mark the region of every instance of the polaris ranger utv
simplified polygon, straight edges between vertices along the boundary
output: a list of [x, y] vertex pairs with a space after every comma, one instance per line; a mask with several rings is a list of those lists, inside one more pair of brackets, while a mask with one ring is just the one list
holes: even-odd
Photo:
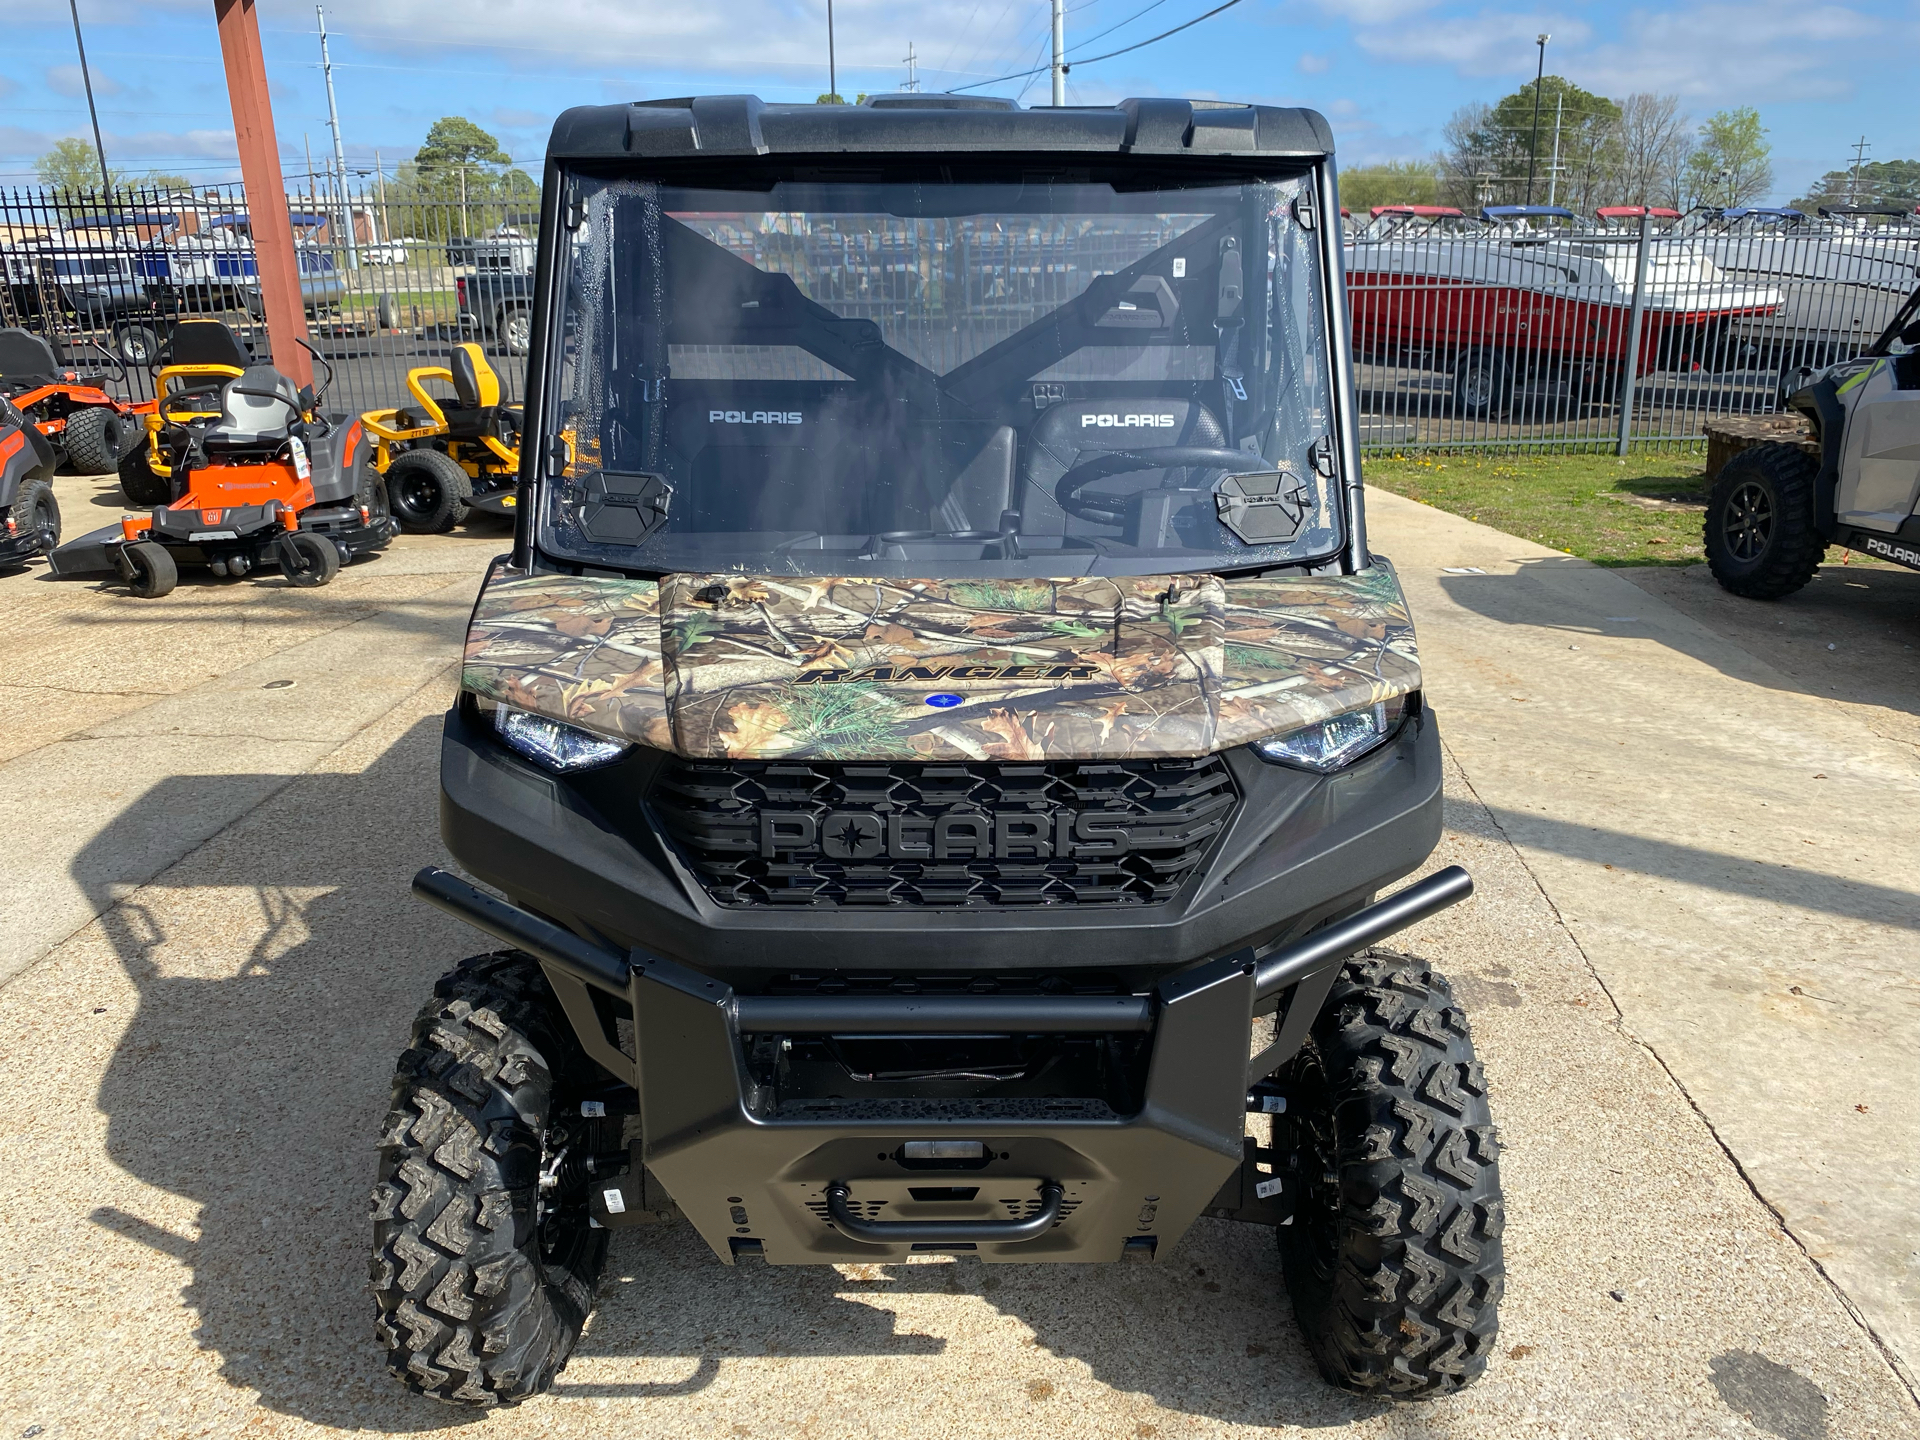
[[1364, 535], [1330, 132], [1311, 111], [1145, 99], [1076, 110], [914, 94], [831, 108], [726, 96], [571, 110], [557, 121], [547, 163], [516, 539], [479, 597], [441, 758], [443, 836], [459, 864], [505, 899], [429, 867], [414, 890], [504, 943], [442, 979], [399, 1063], [373, 1198], [373, 1293], [393, 1371], [417, 1392], [478, 1406], [514, 1402], [549, 1387], [582, 1330], [613, 1229], [682, 1213], [725, 1265], [902, 1262], [923, 1251], [996, 1263], [1164, 1261], [1203, 1215], [1274, 1226], [1294, 1310], [1327, 1377], [1358, 1392], [1426, 1396], [1470, 1383], [1488, 1363], [1502, 1281], [1502, 1204], [1486, 1090], [1460, 1004], [1424, 962], [1370, 948], [1471, 889], [1457, 868], [1375, 898], [1426, 860], [1441, 831], [1441, 753], [1400, 585]]
[[1810, 445], [1774, 441], [1741, 451], [1722, 467], [1710, 494], [1705, 524], [1705, 550], [1712, 573], [1725, 590], [1750, 598], [1772, 600], [1795, 593], [1811, 580], [1831, 544], [1920, 570], [1920, 288], [1916, 288], [1866, 352], [1818, 371], [1803, 366], [1782, 377], [1782, 408], [1800, 412], [1811, 423]]

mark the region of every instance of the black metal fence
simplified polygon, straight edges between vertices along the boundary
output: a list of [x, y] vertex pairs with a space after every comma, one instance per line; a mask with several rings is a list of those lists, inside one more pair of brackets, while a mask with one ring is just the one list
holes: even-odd
[[[312, 346], [333, 374], [325, 408], [343, 415], [404, 402], [409, 369], [444, 364], [450, 346], [461, 339], [485, 344], [508, 401], [521, 396], [528, 329], [522, 305], [536, 245], [538, 196], [512, 204], [491, 200], [392, 194], [382, 179], [360, 189], [288, 196]], [[235, 185], [197, 188], [190, 193], [129, 189], [112, 194], [37, 190], [0, 191], [0, 325], [24, 327], [48, 339], [60, 359], [109, 376], [109, 388], [132, 400], [153, 394], [153, 369], [176, 322], [189, 318], [217, 318], [229, 324], [259, 360], [272, 361], [245, 196]]]
[[1693, 443], [1718, 416], [1770, 413], [1778, 408], [1784, 375], [1856, 353], [1872, 343], [1920, 279], [1920, 228], [1898, 222], [1874, 226], [1777, 216], [1696, 215], [1676, 225], [1619, 230], [1485, 225], [1460, 217], [1385, 214], [1349, 228], [1345, 249], [1363, 438], [1369, 448], [1612, 446]]

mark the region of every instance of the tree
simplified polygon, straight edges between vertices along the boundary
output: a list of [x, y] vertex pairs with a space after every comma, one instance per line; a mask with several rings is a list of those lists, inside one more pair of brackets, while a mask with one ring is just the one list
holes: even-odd
[[1675, 184], [1693, 147], [1689, 118], [1681, 112], [1676, 96], [1635, 93], [1620, 103], [1620, 120], [1617, 128], [1619, 160], [1611, 191], [1613, 203], [1643, 206], [1666, 205], [1678, 208]]
[[1357, 217], [1365, 216], [1373, 206], [1393, 204], [1431, 205], [1440, 203], [1440, 175], [1435, 161], [1431, 160], [1390, 161], [1341, 171], [1339, 182], [1341, 203]]
[[511, 156], [500, 149], [496, 137], [464, 117], [451, 116], [438, 119], [431, 127], [423, 144], [414, 157], [415, 164], [424, 169], [458, 165], [511, 163]]
[[1685, 175], [1692, 202], [1727, 207], [1744, 205], [1766, 197], [1774, 185], [1769, 149], [1757, 110], [1750, 106], [1715, 113], [1699, 129], [1699, 143], [1686, 162]]
[[[1525, 199], [1529, 169], [1535, 176], [1533, 199], [1537, 204], [1551, 198], [1572, 208], [1591, 208], [1619, 164], [1617, 128], [1622, 111], [1611, 99], [1588, 92], [1560, 76], [1548, 75], [1539, 81], [1539, 125], [1534, 134], [1535, 86], [1530, 82], [1490, 107], [1477, 102], [1456, 111], [1444, 130], [1448, 148], [1442, 163], [1445, 190], [1450, 202], [1467, 209], [1485, 203], [1516, 203]], [[1553, 173], [1557, 125], [1559, 170]]]
[[1792, 202], [1793, 207], [1812, 213], [1822, 206], [1845, 205], [1913, 209], [1920, 204], [1920, 160], [1891, 160], [1865, 163], [1828, 172], [1803, 197]]
[[[41, 183], [49, 188], [98, 192], [102, 183], [99, 157], [94, 147], [79, 137], [64, 137], [35, 161], [35, 171]], [[118, 172], [111, 172], [111, 181], [117, 189], [125, 178]]]

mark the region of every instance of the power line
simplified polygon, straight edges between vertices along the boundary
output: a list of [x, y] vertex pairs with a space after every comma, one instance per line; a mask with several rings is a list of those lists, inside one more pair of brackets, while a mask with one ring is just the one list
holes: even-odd
[[[1226, 0], [1222, 4], [1189, 21], [1148, 39], [1104, 54], [1073, 61], [1073, 65], [1087, 65], [1136, 51], [1194, 26], [1238, 4], [1241, 0]], [[1035, 68], [956, 88], [949, 93], [957, 93], [1019, 78], [1026, 78], [1046, 71], [1052, 67], [1042, 66]]]

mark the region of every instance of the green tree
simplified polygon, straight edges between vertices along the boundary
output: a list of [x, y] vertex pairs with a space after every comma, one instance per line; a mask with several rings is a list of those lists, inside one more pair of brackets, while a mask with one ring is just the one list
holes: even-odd
[[[1572, 209], [1591, 209], [1620, 163], [1620, 105], [1554, 74], [1539, 81], [1537, 135], [1535, 124], [1535, 84], [1528, 83], [1491, 106], [1476, 103], [1457, 111], [1444, 129], [1448, 148], [1442, 161], [1443, 189], [1450, 202], [1468, 208], [1484, 203], [1518, 203], [1526, 198], [1529, 169], [1534, 174], [1533, 201], [1542, 204], [1550, 197]], [[1559, 169], [1553, 172], [1557, 124]]]
[[456, 165], [489, 164], [510, 164], [512, 158], [500, 148], [496, 137], [464, 117], [450, 116], [437, 120], [430, 129], [423, 144], [414, 157], [415, 163], [424, 169]]
[[[86, 141], [77, 137], [64, 137], [35, 161], [35, 171], [41, 183], [47, 187], [66, 190], [99, 191], [102, 181], [99, 158], [95, 148]], [[112, 183], [118, 188], [125, 179], [120, 172], [110, 172]]]
[[464, 117], [452, 116], [435, 121], [412, 161], [403, 163], [393, 184], [387, 187], [386, 214], [391, 233], [432, 240], [481, 235], [507, 222], [507, 216], [538, 210], [540, 188], [530, 176], [512, 165], [510, 156], [500, 148], [496, 137]]
[[1791, 202], [1794, 208], [1814, 213], [1820, 206], [1855, 205], [1913, 210], [1920, 202], [1920, 160], [1891, 160], [1865, 163], [1828, 172], [1802, 197]]
[[1357, 217], [1365, 217], [1373, 206], [1395, 204], [1430, 205], [1440, 203], [1440, 176], [1435, 163], [1430, 160], [1392, 161], [1344, 170], [1339, 177], [1340, 202]]
[[1744, 205], [1766, 197], [1774, 185], [1769, 149], [1757, 109], [1741, 107], [1715, 113], [1700, 127], [1698, 145], [1687, 160], [1686, 173], [1691, 203], [1730, 207]]

